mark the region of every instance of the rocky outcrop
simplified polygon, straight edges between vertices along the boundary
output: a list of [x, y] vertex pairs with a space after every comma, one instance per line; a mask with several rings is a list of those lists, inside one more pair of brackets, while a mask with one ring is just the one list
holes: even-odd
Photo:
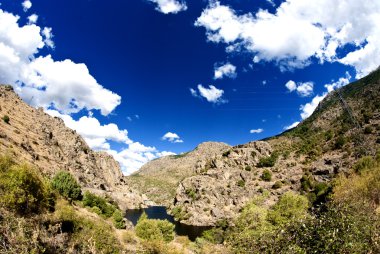
[[128, 183], [134, 188], [138, 189], [141, 193], [145, 193], [149, 198], [158, 204], [168, 206], [172, 204], [179, 182], [188, 177], [198, 174], [206, 165], [213, 156], [227, 151], [232, 147], [224, 143], [216, 142], [206, 142], [199, 145], [192, 151], [183, 154], [163, 157], [147, 163], [137, 172], [128, 178]]
[[108, 195], [118, 201], [122, 208], [133, 208], [143, 206], [146, 200], [136, 191], [129, 187], [126, 183], [126, 179], [121, 172], [119, 164], [109, 155], [103, 152], [93, 152], [80, 135], [73, 130], [67, 128], [62, 120], [58, 118], [54, 118], [47, 114], [41, 109], [36, 109], [23, 102], [10, 86], [0, 86], [0, 117], [9, 116], [9, 122], [0, 121], [0, 152], [13, 154], [16, 159], [20, 161], [25, 161], [39, 168], [43, 174], [50, 176], [61, 170], [67, 170], [75, 176], [82, 186], [90, 190], [96, 191], [100, 194]]

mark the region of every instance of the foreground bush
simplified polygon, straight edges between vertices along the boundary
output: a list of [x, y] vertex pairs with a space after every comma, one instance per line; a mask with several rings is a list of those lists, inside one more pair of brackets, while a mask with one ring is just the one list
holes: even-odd
[[82, 196], [81, 188], [77, 181], [75, 179], [70, 173], [65, 171], [60, 171], [62, 172], [57, 173], [52, 180], [51, 184], [53, 188], [59, 192], [62, 196], [68, 199], [75, 200], [80, 200]]
[[175, 235], [174, 231], [175, 225], [169, 222], [170, 221], [164, 220], [148, 219], [145, 213], [143, 213], [143, 214], [138, 221], [135, 228], [136, 232], [136, 235], [141, 238], [147, 240], [162, 240], [168, 242], [172, 241], [173, 240]]
[[43, 180], [41, 176], [32, 168], [26, 165], [12, 165], [12, 163], [4, 163], [9, 166], [3, 166], [2, 172], [0, 174], [0, 191], [1, 195], [0, 204], [8, 209], [23, 215], [31, 213], [38, 213], [53, 206], [54, 202], [54, 196], [50, 193], [48, 185]]

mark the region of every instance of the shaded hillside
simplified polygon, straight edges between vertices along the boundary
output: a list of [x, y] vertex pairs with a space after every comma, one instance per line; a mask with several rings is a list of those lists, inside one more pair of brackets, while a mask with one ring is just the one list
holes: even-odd
[[117, 162], [109, 155], [105, 153], [92, 151], [82, 138], [73, 130], [67, 128], [62, 120], [58, 118], [54, 118], [43, 112], [43, 110], [31, 107], [21, 100], [11, 87], [2, 85], [0, 88], [0, 114], [1, 118], [0, 125], [0, 153], [9, 153], [20, 161], [26, 161], [36, 166], [46, 175], [51, 176], [61, 170], [69, 171], [73, 174], [83, 187], [90, 189], [94, 192], [108, 194], [118, 201], [122, 207], [138, 207], [143, 205], [144, 200], [139, 194], [128, 186]]
[[206, 142], [201, 144], [192, 151], [180, 155], [168, 156], [151, 161], [146, 164], [137, 172], [129, 177], [128, 178], [128, 183], [134, 188], [147, 195], [152, 200], [158, 204], [170, 205], [172, 203], [178, 183], [187, 177], [199, 174], [201, 169], [205, 168], [209, 158], [217, 154], [222, 153], [228, 150], [230, 146], [224, 143], [210, 142]]
[[[313, 115], [297, 127], [278, 136], [262, 141], [236, 146], [226, 153], [220, 153], [208, 159], [207, 167], [201, 169], [200, 174], [184, 179], [179, 185], [172, 209], [172, 213], [183, 223], [198, 225], [214, 225], [234, 218], [249, 200], [258, 195], [265, 193], [266, 199], [262, 204], [268, 207], [276, 202], [281, 195], [289, 190], [299, 191], [307, 196], [311, 202], [316, 203], [323, 201], [330, 188], [330, 181], [341, 172], [347, 172], [358, 159], [367, 155], [374, 155], [380, 146], [380, 84], [380, 71], [378, 70], [367, 77], [340, 89], [339, 92], [332, 93], [323, 100]], [[266, 152], [258, 152], [257, 146], [266, 148]]]

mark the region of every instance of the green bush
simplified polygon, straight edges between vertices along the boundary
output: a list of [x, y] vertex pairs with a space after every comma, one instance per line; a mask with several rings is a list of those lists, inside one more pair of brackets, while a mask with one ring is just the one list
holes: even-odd
[[246, 172], [247, 171], [251, 171], [252, 169], [252, 167], [248, 165], [245, 167]]
[[83, 204], [84, 206], [93, 207], [98, 207], [100, 210], [102, 215], [107, 218], [111, 217], [114, 213], [117, 208], [113, 205], [109, 203], [108, 203], [106, 199], [98, 196], [89, 192], [90, 191], [86, 191], [84, 194], [83, 199]]
[[366, 128], [365, 126], [364, 133], [365, 134], [371, 134], [373, 131], [372, 127], [368, 126]]
[[7, 168], [2, 172], [0, 174], [0, 191], [1, 195], [0, 204], [9, 209], [23, 215], [31, 213], [38, 213], [48, 208], [54, 207], [54, 196], [50, 193], [49, 188], [35, 170], [26, 165], [13, 165], [9, 168]]
[[274, 225], [283, 225], [294, 222], [293, 221], [306, 219], [308, 216], [307, 210], [308, 212], [309, 203], [306, 197], [290, 192], [287, 192], [281, 196], [279, 200], [268, 213], [268, 220]]
[[138, 221], [135, 228], [136, 234], [139, 237], [146, 240], [163, 240], [167, 242], [169, 242], [173, 240], [175, 235], [174, 231], [175, 225], [169, 222], [170, 221], [164, 220], [148, 219], [146, 214], [144, 212], [143, 214]]
[[271, 181], [272, 177], [272, 174], [270, 170], [266, 169], [265, 169], [262, 174], [261, 177], [262, 180], [265, 181], [269, 181], [267, 182]]
[[277, 189], [281, 188], [283, 184], [282, 183], [281, 181], [276, 181], [272, 187], [272, 189]]
[[4, 115], [2, 118], [5, 123], [8, 124], [9, 124], [10, 120], [9, 116], [8, 115]]
[[81, 189], [80, 185], [78, 183], [72, 175], [68, 172], [64, 171], [61, 171], [55, 175], [52, 180], [51, 184], [53, 188], [54, 189], [58, 191], [62, 196], [68, 199], [75, 200], [80, 200], [82, 196]]
[[202, 238], [212, 243], [217, 244], [222, 244], [224, 241], [224, 230], [221, 228], [212, 228], [212, 229], [204, 231], [202, 234]]
[[120, 210], [118, 208], [113, 214], [113, 218], [114, 226], [118, 229], [125, 229], [126, 227], [124, 219]]
[[353, 166], [353, 168], [356, 173], [360, 173], [364, 171], [375, 167], [376, 165], [376, 161], [370, 156], [365, 156], [358, 160]]
[[245, 181], [241, 179], [237, 181], [237, 186], [242, 187], [246, 186], [245, 185]]
[[278, 153], [274, 152], [269, 156], [267, 157], [263, 157], [259, 159], [259, 164], [258, 162], [257, 167], [272, 167], [276, 164], [278, 157]]
[[193, 200], [197, 199], [196, 198], [196, 193], [194, 189], [186, 189], [185, 194], [186, 192], [187, 197], [188, 196]]
[[342, 135], [338, 137], [335, 142], [334, 147], [336, 149], [340, 149], [345, 145], [347, 141], [345, 137]]

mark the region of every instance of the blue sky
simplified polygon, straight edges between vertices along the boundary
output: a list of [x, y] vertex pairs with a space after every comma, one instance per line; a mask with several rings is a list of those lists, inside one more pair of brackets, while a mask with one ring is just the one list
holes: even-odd
[[68, 126], [77, 130], [93, 149], [109, 151], [120, 163], [125, 173], [131, 173], [149, 160], [163, 155], [188, 151], [203, 141], [219, 141], [234, 145], [260, 139], [280, 133], [287, 127], [308, 117], [328, 92], [368, 73], [380, 64], [380, 33], [380, 4], [367, 0], [358, 4], [356, 0], [304, 0], [272, 1], [268, 0], [246, 1], [232, 0], [228, 1], [122, 0], [103, 1], [99, 0], [33, 1], [0, 0], [0, 82], [13, 84], [16, 91], [29, 103], [37, 107], [42, 106], [49, 114], [63, 118]]

